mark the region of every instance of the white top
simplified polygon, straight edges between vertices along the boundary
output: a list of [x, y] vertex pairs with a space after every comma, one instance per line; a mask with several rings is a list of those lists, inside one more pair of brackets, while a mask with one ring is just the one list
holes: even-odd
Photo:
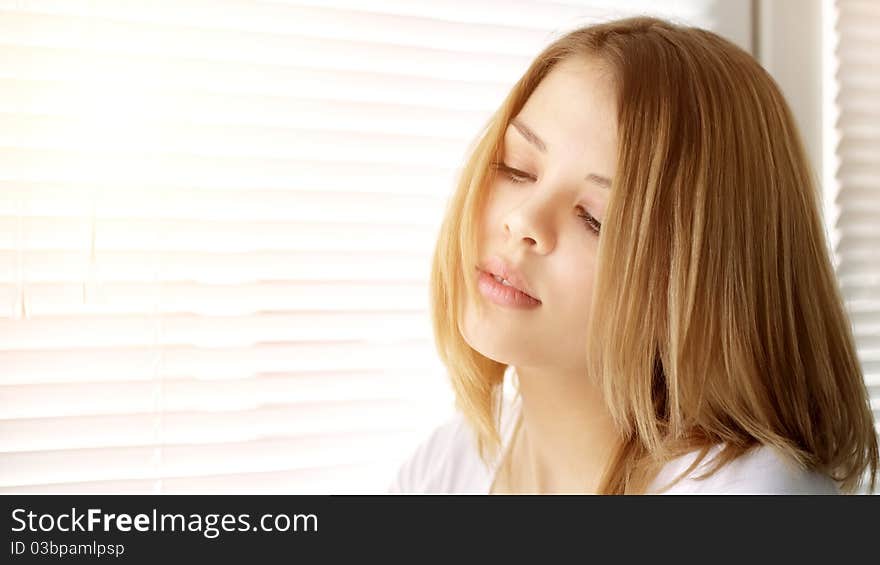
[[[403, 463], [388, 489], [388, 493], [431, 494], [489, 494], [501, 456], [488, 466], [479, 457], [476, 444], [476, 436], [459, 411], [448, 421], [436, 428]], [[705, 470], [722, 445], [718, 445], [712, 448], [701, 464], [672, 488], [660, 494], [840, 494], [838, 486], [831, 478], [819, 473], [799, 469], [769, 446], [759, 446], [725, 465], [709, 478], [701, 481], [691, 478]], [[661, 471], [648, 489], [649, 494], [666, 485], [689, 466], [699, 454], [697, 450], [670, 462]], [[501, 423], [502, 453], [506, 451], [520, 411], [521, 398], [517, 396], [512, 400], [505, 400]]]

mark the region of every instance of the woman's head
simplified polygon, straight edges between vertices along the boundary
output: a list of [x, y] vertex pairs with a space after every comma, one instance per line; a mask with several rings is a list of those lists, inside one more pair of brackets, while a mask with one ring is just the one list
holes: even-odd
[[[481, 453], [499, 444], [494, 405], [507, 364], [579, 369], [599, 387], [626, 443], [603, 481], [606, 492], [639, 492], [669, 457], [724, 441], [716, 468], [758, 443], [773, 445], [803, 465], [835, 476], [850, 491], [870, 466], [872, 487], [879, 453], [868, 398], [825, 241], [815, 182], [792, 116], [776, 84], [751, 56], [715, 34], [650, 18], [630, 18], [583, 28], [565, 35], [540, 53], [487, 124], [463, 169], [438, 239], [432, 274], [432, 314], [439, 353], [449, 368], [459, 406], [478, 432]], [[495, 255], [520, 270], [541, 306], [527, 310], [511, 310], [488, 303], [478, 289], [478, 268]], [[585, 212], [601, 223], [601, 236], [590, 232]], [[527, 141], [529, 131], [544, 140], [544, 152]], [[508, 166], [524, 173], [519, 184], [506, 177]], [[596, 176], [612, 179], [606, 188]]]
[[499, 261], [520, 274], [521, 286], [541, 302], [533, 308], [513, 308], [495, 304], [483, 296], [465, 297], [461, 333], [470, 346], [485, 356], [507, 365], [540, 367], [551, 370], [586, 372], [585, 346], [600, 233], [617, 159], [616, 102], [609, 74], [598, 59], [576, 55], [559, 62], [538, 85], [504, 132], [502, 147], [491, 169], [496, 173], [486, 185], [486, 198], [476, 221], [478, 264], [464, 276], [475, 278], [482, 273], [503, 273]]

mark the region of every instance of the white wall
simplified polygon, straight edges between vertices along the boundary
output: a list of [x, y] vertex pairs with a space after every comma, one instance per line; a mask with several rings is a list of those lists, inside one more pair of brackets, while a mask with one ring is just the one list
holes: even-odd
[[823, 0], [754, 0], [756, 27], [755, 56], [777, 81], [792, 109], [805, 143], [817, 179], [821, 182], [824, 178], [823, 139], [823, 37], [822, 32]]

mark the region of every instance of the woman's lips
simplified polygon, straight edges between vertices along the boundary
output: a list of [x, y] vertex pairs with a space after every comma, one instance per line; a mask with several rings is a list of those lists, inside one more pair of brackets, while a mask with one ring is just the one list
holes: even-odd
[[478, 269], [487, 273], [493, 275], [503, 278], [510, 286], [523, 293], [540, 302], [540, 299], [533, 290], [526, 277], [512, 262], [509, 262], [498, 255], [489, 255], [483, 263], [477, 266]]
[[478, 287], [482, 295], [492, 302], [499, 305], [512, 308], [527, 309], [535, 308], [541, 305], [541, 301], [513, 287], [504, 285], [496, 280], [493, 275], [482, 270], [478, 269], [479, 276], [478, 283]]

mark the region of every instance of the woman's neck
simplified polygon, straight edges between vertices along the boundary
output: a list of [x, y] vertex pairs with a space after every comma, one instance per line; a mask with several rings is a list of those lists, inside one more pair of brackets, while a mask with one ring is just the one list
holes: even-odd
[[583, 372], [554, 372], [525, 367], [516, 367], [521, 397], [520, 428], [512, 439], [508, 457], [510, 490], [516, 492], [555, 493], [591, 493], [596, 491], [613, 454], [621, 440], [598, 390], [588, 382]]

